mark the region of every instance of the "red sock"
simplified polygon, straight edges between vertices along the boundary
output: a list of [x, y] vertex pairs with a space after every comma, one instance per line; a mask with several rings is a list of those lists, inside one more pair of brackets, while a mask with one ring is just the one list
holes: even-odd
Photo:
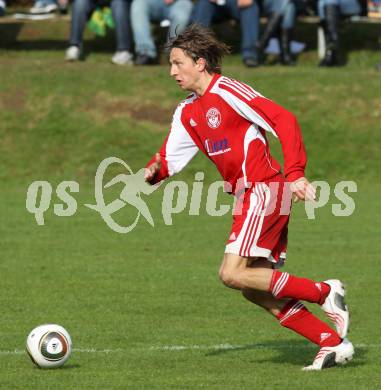
[[331, 347], [340, 344], [342, 341], [338, 334], [324, 322], [316, 317], [300, 302], [294, 299], [293, 299], [284, 306], [281, 312], [277, 317], [281, 325], [290, 329], [306, 338], [321, 347]]
[[274, 269], [270, 286], [270, 291], [274, 297], [279, 299], [284, 297], [307, 301], [313, 303], [323, 304], [330, 290], [330, 286], [324, 283], [318, 283], [308, 279], [296, 277], [285, 272], [276, 271]]

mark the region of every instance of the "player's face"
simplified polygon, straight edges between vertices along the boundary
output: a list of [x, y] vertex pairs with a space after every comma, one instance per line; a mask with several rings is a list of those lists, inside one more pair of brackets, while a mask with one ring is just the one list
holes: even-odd
[[170, 53], [170, 59], [169, 59], [171, 67], [170, 70], [170, 75], [174, 78], [181, 89], [190, 91], [195, 92], [198, 88], [198, 84], [200, 76], [200, 68], [198, 63], [194, 62], [192, 58], [187, 55], [182, 49], [178, 48], [173, 48]]

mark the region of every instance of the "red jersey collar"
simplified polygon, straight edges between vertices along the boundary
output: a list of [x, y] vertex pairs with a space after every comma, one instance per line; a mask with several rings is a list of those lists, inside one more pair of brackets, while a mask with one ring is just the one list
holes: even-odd
[[203, 95], [202, 95], [198, 97], [202, 97], [206, 95], [215, 84], [217, 80], [221, 77], [221, 74], [216, 73], [213, 77], [208, 86]]

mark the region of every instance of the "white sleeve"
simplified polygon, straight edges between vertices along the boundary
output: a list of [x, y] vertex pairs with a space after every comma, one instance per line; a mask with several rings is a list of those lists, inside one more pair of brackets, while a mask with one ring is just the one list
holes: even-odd
[[165, 158], [167, 162], [169, 177], [181, 171], [196, 154], [199, 149], [184, 126], [181, 119], [182, 111], [185, 105], [183, 102], [177, 108], [174, 114], [170, 132], [165, 147]]

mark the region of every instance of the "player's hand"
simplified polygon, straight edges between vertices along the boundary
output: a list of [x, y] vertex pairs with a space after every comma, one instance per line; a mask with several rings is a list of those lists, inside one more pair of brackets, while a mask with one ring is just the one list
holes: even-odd
[[294, 195], [294, 202], [297, 202], [299, 200], [311, 201], [316, 199], [316, 190], [312, 184], [304, 177], [302, 177], [298, 179], [291, 183], [290, 188]]
[[237, 4], [239, 8], [245, 8], [251, 6], [253, 4], [253, 0], [237, 0]]
[[159, 171], [160, 171], [162, 163], [160, 154], [158, 153], [156, 153], [155, 158], [155, 162], [153, 162], [150, 166], [146, 168], [144, 174], [144, 178], [146, 182], [151, 182], [152, 180]]

